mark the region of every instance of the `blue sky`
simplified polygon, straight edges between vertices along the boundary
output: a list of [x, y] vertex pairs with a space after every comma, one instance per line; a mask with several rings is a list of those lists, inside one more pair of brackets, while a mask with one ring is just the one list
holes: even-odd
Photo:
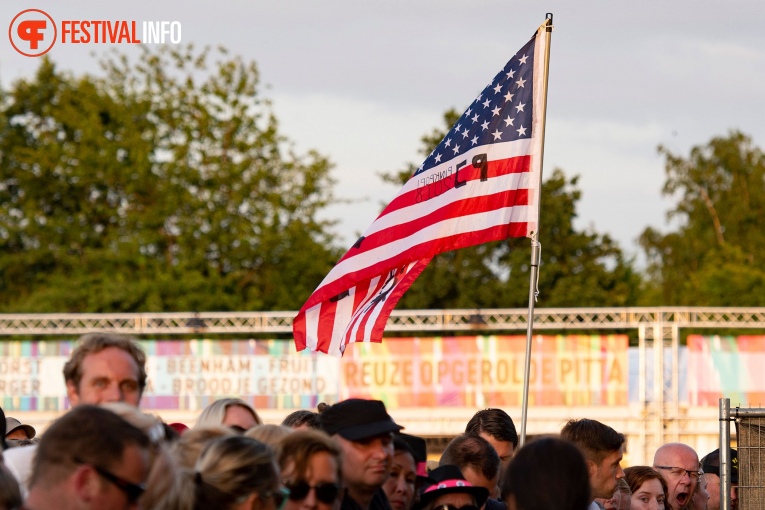
[[[559, 166], [569, 175], [579, 174], [582, 193], [578, 225], [613, 235], [628, 253], [637, 253], [636, 238], [647, 225], [666, 230], [665, 213], [673, 201], [660, 195], [664, 179], [663, 161], [655, 149], [661, 143], [679, 155], [735, 128], [751, 135], [759, 146], [765, 145], [763, 85], [765, 81], [765, 3], [752, 1], [677, 1], [607, 2], [463, 0], [348, 0], [220, 1], [180, 0], [109, 2], [92, 0], [42, 1], [4, 0], [0, 6], [2, 28], [21, 10], [36, 6], [57, 19], [112, 19], [181, 21], [183, 43], [220, 45], [259, 64], [264, 94], [271, 99], [282, 129], [300, 151], [316, 149], [336, 163], [337, 195], [352, 202], [334, 206], [328, 214], [341, 220], [338, 229], [347, 243], [366, 228], [397, 190], [376, 177], [379, 172], [401, 169], [407, 162], [421, 163], [417, 152], [421, 135], [440, 125], [443, 112], [452, 106], [462, 111], [511, 56], [529, 39], [548, 11], [554, 14], [555, 31], [552, 36], [545, 159], [546, 173]], [[57, 45], [49, 54], [60, 66], [77, 72], [97, 72], [98, 47]], [[31, 76], [40, 60], [17, 55], [4, 35], [0, 39], [0, 81], [6, 87], [15, 79]], [[539, 239], [545, 244], [544, 224]]]

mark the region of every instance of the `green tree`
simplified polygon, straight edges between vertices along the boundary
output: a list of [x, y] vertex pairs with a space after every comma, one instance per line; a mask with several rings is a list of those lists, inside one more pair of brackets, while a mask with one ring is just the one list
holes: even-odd
[[[640, 287], [640, 278], [613, 239], [590, 230], [578, 231], [573, 224], [581, 191], [577, 188], [578, 177], [568, 178], [557, 168], [543, 183], [541, 196], [540, 241], [543, 245], [539, 274], [540, 306], [550, 307], [599, 306], [627, 306], [636, 304]], [[510, 238], [437, 255], [399, 302], [400, 308], [514, 308], [527, 306], [530, 274], [530, 240], [525, 238]], [[445, 113], [443, 126], [422, 137], [421, 155], [428, 156], [459, 117], [459, 113], [452, 109]], [[418, 165], [410, 164], [403, 171], [382, 176], [388, 182], [406, 182]]]
[[34, 79], [18, 81], [5, 95], [0, 120], [0, 249], [0, 307], [6, 311], [73, 311], [268, 310], [297, 308], [323, 278], [338, 256], [329, 222], [316, 220], [318, 214], [332, 199], [331, 163], [316, 152], [298, 156], [280, 133], [269, 103], [258, 95], [259, 74], [254, 63], [228, 57], [222, 50], [214, 59], [208, 50], [196, 52], [190, 47], [180, 51], [145, 51], [135, 64], [118, 54], [103, 62], [105, 75], [74, 78], [44, 59]]
[[765, 223], [765, 159], [761, 150], [753, 145], [751, 138], [734, 130], [726, 137], [715, 137], [706, 146], [693, 146], [687, 159], [673, 154], [664, 146], [658, 149], [665, 156], [666, 180], [663, 191], [666, 195], [678, 197], [678, 205], [667, 215], [681, 224], [676, 231], [664, 234], [648, 227], [641, 236], [640, 242], [648, 258], [649, 287], [646, 299], [655, 304], [691, 306], [765, 306], [765, 273], [763, 269], [765, 242], [763, 227]]

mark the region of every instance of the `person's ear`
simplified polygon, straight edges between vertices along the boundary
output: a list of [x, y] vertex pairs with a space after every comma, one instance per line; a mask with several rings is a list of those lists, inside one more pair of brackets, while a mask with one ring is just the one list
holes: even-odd
[[596, 463], [588, 459], [586, 462], [589, 478], [592, 479], [595, 475], [597, 473], [598, 467]]
[[73, 475], [73, 479], [74, 491], [78, 501], [85, 502], [89, 502], [93, 500], [101, 490], [101, 484], [97, 473], [90, 466], [82, 465], [77, 467]]
[[73, 407], [79, 404], [79, 399], [78, 388], [74, 381], [66, 381], [66, 388], [68, 399], [69, 397], [70, 405]]
[[248, 496], [239, 508], [246, 509], [254, 510], [258, 510], [263, 507], [263, 501], [257, 492], [253, 492]]

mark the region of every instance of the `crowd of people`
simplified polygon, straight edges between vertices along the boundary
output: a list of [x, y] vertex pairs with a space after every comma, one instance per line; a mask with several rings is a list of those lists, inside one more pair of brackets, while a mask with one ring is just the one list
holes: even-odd
[[[539, 437], [520, 447], [513, 419], [500, 409], [480, 409], [466, 425], [464, 433], [451, 440], [437, 461], [429, 460], [426, 440], [402, 432], [403, 427], [390, 416], [381, 400], [351, 399], [290, 414], [281, 424], [264, 424], [255, 409], [239, 398], [220, 399], [205, 409], [191, 428], [179, 423], [164, 424], [158, 417], [140, 411], [140, 402], [147, 380], [145, 355], [136, 341], [116, 334], [96, 333], [81, 337], [63, 371], [71, 408], [37, 438], [35, 429], [3, 414], [3, 448], [0, 466], [0, 509], [55, 510], [83, 509], [362, 510], [712, 510], [720, 509], [720, 456], [717, 450], [700, 459], [691, 446], [672, 442], [657, 449], [651, 466], [621, 467], [626, 445], [625, 436], [602, 422], [584, 418], [567, 422], [558, 435]], [[736, 509], [738, 474], [735, 450], [731, 450], [733, 487], [729, 498]]]

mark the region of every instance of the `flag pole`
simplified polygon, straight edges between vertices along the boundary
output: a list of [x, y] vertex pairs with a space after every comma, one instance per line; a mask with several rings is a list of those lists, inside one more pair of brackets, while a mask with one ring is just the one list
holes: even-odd
[[[523, 393], [520, 442], [520, 447], [525, 443], [528, 408], [529, 382], [534, 316], [534, 307], [538, 292], [537, 287], [541, 245], [538, 241], [539, 221], [537, 221], [537, 229], [531, 234], [531, 254], [529, 296], [529, 307], [528, 314]], [[543, 165], [544, 146], [547, 104], [547, 95], [549, 68], [550, 42], [553, 25], [553, 13], [547, 13], [546, 18], [544, 73], [544, 103], [542, 115], [541, 149], [540, 154], [538, 190], [541, 190], [537, 198], [541, 200], [542, 171]]]

